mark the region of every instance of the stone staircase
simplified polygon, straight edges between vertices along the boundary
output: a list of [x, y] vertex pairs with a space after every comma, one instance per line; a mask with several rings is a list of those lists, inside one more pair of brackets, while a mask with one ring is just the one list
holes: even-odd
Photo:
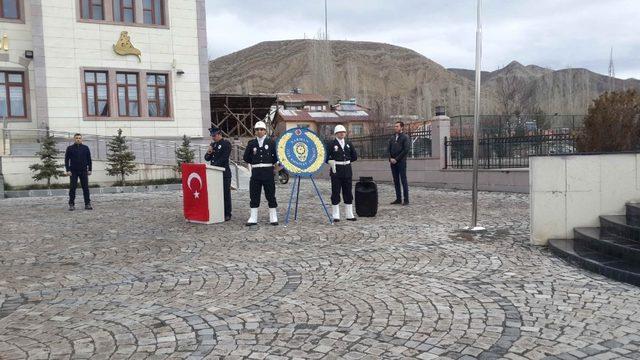
[[555, 254], [586, 269], [616, 280], [640, 286], [640, 203], [627, 203], [626, 208], [626, 215], [618, 215], [600, 216], [600, 227], [583, 227], [574, 229], [574, 239], [549, 239], [549, 248]]

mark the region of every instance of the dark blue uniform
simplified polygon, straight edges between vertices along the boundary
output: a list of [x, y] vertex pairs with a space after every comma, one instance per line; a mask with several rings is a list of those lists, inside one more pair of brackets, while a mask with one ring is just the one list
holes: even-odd
[[248, 142], [243, 158], [246, 163], [252, 165], [250, 184], [250, 208], [258, 208], [260, 204], [260, 199], [262, 188], [264, 188], [265, 196], [268, 202], [269, 208], [277, 208], [277, 203], [275, 195], [275, 185], [274, 166], [277, 162], [276, 143], [266, 136], [261, 147], [257, 139], [253, 139]]
[[70, 179], [69, 200], [69, 205], [74, 205], [78, 179], [79, 179], [82, 187], [85, 206], [90, 204], [90, 197], [88, 181], [88, 172], [92, 171], [92, 166], [91, 155], [89, 147], [83, 144], [74, 144], [67, 147], [65, 154], [65, 167], [66, 171], [71, 173]]
[[397, 164], [391, 164], [391, 168], [395, 187], [396, 201], [400, 202], [402, 201], [401, 186], [402, 183], [402, 191], [404, 194], [404, 199], [405, 203], [409, 202], [407, 174], [407, 156], [410, 148], [409, 137], [403, 133], [399, 133], [401, 134], [395, 135], [390, 139], [388, 148], [390, 159], [392, 158], [396, 160]]
[[212, 151], [211, 153], [207, 153], [204, 157], [206, 161], [210, 161], [210, 165], [224, 168], [223, 179], [224, 203], [224, 208], [225, 218], [230, 218], [232, 210], [231, 191], [231, 180], [232, 176], [229, 164], [229, 159], [231, 152], [231, 143], [225, 139], [221, 139], [220, 141], [211, 143]]
[[[353, 203], [352, 182], [352, 168], [350, 163], [357, 161], [357, 152], [351, 143], [345, 139], [345, 144], [344, 148], [340, 147], [339, 140], [335, 139], [327, 143], [327, 147], [326, 151], [328, 155], [327, 164], [329, 160], [334, 160], [338, 163], [343, 163], [343, 164], [336, 164], [336, 174], [330, 169], [331, 185], [332, 192], [331, 197], [332, 205], [338, 205], [340, 202], [340, 194], [342, 191], [342, 197], [345, 204], [349, 205]], [[344, 163], [349, 162], [349, 164], [345, 164]]]

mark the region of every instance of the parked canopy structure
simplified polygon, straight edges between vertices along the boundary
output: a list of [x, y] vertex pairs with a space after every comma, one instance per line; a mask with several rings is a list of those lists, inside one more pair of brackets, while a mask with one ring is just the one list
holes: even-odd
[[229, 94], [210, 94], [211, 112], [211, 119], [212, 125], [222, 130], [225, 136], [230, 137], [249, 137], [253, 136], [253, 127], [257, 121], [265, 121], [270, 128], [271, 126], [271, 112], [275, 111], [275, 105], [277, 97], [274, 95], [251, 95]]

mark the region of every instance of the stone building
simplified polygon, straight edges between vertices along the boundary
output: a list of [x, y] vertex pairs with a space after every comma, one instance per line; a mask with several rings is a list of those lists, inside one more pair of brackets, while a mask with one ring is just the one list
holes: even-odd
[[0, 0], [0, 19], [0, 117], [8, 129], [43, 129], [48, 127], [52, 130], [88, 134], [113, 135], [119, 127], [130, 137], [176, 138], [184, 134], [194, 137], [201, 137], [210, 125], [210, 116], [205, 0]]

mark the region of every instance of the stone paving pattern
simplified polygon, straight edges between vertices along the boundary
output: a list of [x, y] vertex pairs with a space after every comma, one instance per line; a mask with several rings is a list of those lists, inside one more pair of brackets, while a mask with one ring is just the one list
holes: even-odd
[[[0, 359], [161, 359], [168, 358], [281, 359], [480, 358], [538, 359], [617, 358], [640, 359], [640, 289], [578, 269], [551, 255], [546, 249], [528, 245], [528, 196], [519, 194], [480, 193], [480, 218], [489, 231], [477, 238], [458, 232], [469, 217], [470, 192], [412, 188], [412, 203], [409, 207], [387, 205], [393, 198], [391, 186], [380, 185], [381, 204], [377, 217], [329, 226], [309, 183], [303, 183], [300, 221], [285, 228], [268, 226], [266, 209], [261, 209], [261, 226], [252, 228], [243, 227], [248, 211], [248, 194], [234, 192], [234, 220], [222, 225], [197, 225], [184, 222], [181, 210], [181, 198], [177, 192], [94, 196], [95, 211], [66, 212], [65, 198], [12, 199], [0, 201]], [[280, 216], [283, 223], [289, 187], [279, 186]], [[329, 183], [320, 183], [327, 199]]]

